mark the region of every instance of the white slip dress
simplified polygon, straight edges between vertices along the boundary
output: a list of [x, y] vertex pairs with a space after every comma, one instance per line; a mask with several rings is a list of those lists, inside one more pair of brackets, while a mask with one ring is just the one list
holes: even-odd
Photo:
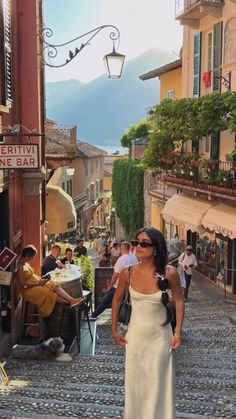
[[126, 348], [125, 391], [125, 410], [124, 419], [175, 419], [175, 377], [172, 351], [170, 350], [172, 339], [172, 331], [170, 323], [164, 326], [162, 325], [166, 320], [166, 310], [161, 300], [161, 290], [151, 294], [145, 294], [137, 292], [129, 285], [132, 307], [131, 319], [126, 336], [127, 341]]

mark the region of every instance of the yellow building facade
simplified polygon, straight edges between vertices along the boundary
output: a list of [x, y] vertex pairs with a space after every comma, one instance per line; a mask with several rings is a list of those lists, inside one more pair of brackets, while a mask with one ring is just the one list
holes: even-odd
[[[174, 228], [163, 220], [162, 213], [161, 213], [167, 199], [176, 192], [176, 189], [170, 188], [166, 189], [161, 179], [154, 179], [150, 176], [146, 183], [146, 188], [148, 192], [145, 200], [147, 208], [146, 210], [150, 213], [147, 217], [147, 223], [164, 233], [166, 238], [169, 240], [174, 236], [176, 232]], [[160, 97], [156, 99], [158, 102], [167, 99], [175, 100], [182, 97], [182, 58], [169, 63], [159, 68], [153, 70], [140, 76], [140, 79], [144, 81], [153, 78], [159, 78], [160, 82]], [[149, 205], [147, 207], [147, 201]]]

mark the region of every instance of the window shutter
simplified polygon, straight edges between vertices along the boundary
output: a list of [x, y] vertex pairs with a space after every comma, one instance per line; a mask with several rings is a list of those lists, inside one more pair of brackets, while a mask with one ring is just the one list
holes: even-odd
[[7, 106], [10, 106], [12, 102], [13, 98], [12, 85], [12, 62], [11, 39], [11, 19], [10, 0], [2, 0], [3, 2], [3, 25], [4, 47], [4, 54], [5, 76], [5, 101]]
[[214, 160], [219, 160], [219, 148], [220, 132], [213, 132], [211, 136], [211, 158]]
[[201, 43], [202, 33], [198, 32], [194, 34], [194, 54], [193, 73], [193, 97], [199, 97], [200, 95], [201, 72]]
[[213, 92], [220, 92], [221, 88], [221, 81], [219, 78], [221, 75], [222, 54], [222, 36], [223, 22], [218, 22], [220, 23], [215, 24], [213, 30]]

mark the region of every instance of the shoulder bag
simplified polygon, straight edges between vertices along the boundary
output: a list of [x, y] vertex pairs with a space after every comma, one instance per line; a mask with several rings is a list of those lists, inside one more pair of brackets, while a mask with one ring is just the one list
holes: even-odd
[[128, 267], [129, 276], [128, 287], [127, 286], [125, 297], [120, 307], [119, 315], [119, 319], [118, 321], [124, 325], [128, 325], [129, 324], [132, 310], [132, 307], [130, 301], [130, 295], [129, 290], [131, 271], [131, 266]]

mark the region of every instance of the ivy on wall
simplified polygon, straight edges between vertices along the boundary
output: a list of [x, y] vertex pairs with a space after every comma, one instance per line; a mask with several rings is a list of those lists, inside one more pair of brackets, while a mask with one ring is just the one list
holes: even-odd
[[127, 239], [133, 238], [137, 230], [143, 227], [144, 215], [144, 202], [143, 193], [144, 171], [136, 162], [128, 160], [124, 158], [115, 161], [113, 165], [112, 188], [113, 201], [116, 209], [116, 213], [125, 231]]

